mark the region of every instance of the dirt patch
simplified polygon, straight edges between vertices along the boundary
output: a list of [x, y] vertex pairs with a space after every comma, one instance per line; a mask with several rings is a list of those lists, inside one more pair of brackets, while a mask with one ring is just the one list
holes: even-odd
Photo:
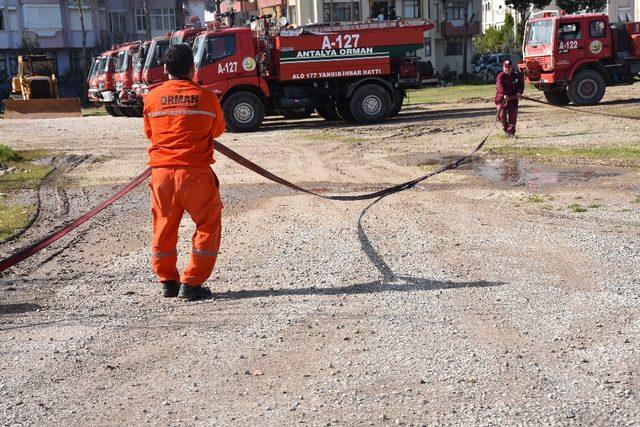
[[[62, 240], [0, 276], [0, 398], [0, 413], [8, 424], [311, 424], [315, 425], [460, 424], [639, 424], [639, 267], [640, 188], [636, 169], [594, 165], [556, 165], [513, 153], [497, 156], [481, 150], [468, 170], [450, 171], [411, 190], [375, 202], [337, 203], [299, 194], [269, 182], [218, 155], [214, 169], [222, 182], [223, 238], [218, 265], [209, 283], [218, 299], [196, 304], [161, 298], [149, 266], [150, 214], [148, 189], [143, 185]], [[297, 122], [269, 119], [262, 133], [221, 136], [222, 142], [277, 174], [326, 194], [364, 192], [414, 178], [437, 164], [470, 151], [488, 132], [496, 110], [482, 102], [415, 105], [380, 126], [331, 125], [316, 117]], [[12, 148], [58, 149], [65, 158], [85, 159], [59, 173], [41, 192], [41, 214], [25, 234], [0, 246], [0, 253], [9, 254], [93, 207], [147, 167], [141, 120], [107, 117], [29, 121], [29, 139], [19, 123], [0, 122], [2, 137]], [[638, 125], [618, 119], [595, 121], [591, 117], [526, 103], [522, 103], [517, 143], [531, 148], [588, 149], [634, 142]], [[186, 218], [180, 228], [179, 265], [184, 266], [191, 247], [192, 222]], [[628, 96], [629, 87], [607, 91], [607, 100]], [[494, 137], [486, 148], [512, 144]]]

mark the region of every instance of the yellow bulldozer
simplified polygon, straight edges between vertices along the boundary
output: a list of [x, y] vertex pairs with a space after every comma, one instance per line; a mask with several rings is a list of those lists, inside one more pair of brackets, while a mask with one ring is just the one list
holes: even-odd
[[70, 117], [82, 117], [80, 98], [58, 98], [57, 80], [53, 70], [53, 61], [45, 55], [23, 55], [18, 57], [18, 73], [12, 80], [12, 91], [9, 99], [4, 101], [4, 117], [8, 119], [19, 118], [47, 118]]

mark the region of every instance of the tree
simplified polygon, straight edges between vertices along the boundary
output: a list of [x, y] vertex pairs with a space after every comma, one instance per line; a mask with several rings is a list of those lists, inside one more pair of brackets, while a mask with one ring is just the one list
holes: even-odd
[[557, 0], [556, 3], [560, 9], [565, 11], [570, 14], [578, 12], [598, 12], [604, 9], [607, 4], [607, 0]]
[[143, 0], [143, 9], [145, 24], [146, 40], [151, 40], [152, 38], [151, 26], [150, 15], [149, 4], [149, 0]]
[[474, 48], [477, 53], [486, 54], [499, 52], [510, 53], [516, 50], [516, 46], [514, 40], [514, 20], [511, 14], [507, 13], [502, 27], [491, 27], [487, 28], [482, 36], [477, 39]]
[[550, 4], [552, 0], [506, 0], [505, 3], [508, 6], [516, 10], [520, 17], [520, 21], [518, 27], [518, 33], [517, 40], [519, 43], [522, 39], [524, 30], [524, 24], [529, 17], [532, 10], [535, 9], [542, 9]]
[[[79, 11], [81, 28], [82, 38], [82, 79], [83, 83], [82, 85], [83, 89], [81, 95], [81, 97], [83, 104], [86, 103], [87, 97], [88, 88], [87, 83], [87, 72], [88, 68], [87, 53], [87, 33], [85, 25], [83, 8], [81, 0], [75, 0], [75, 3]], [[90, 7], [92, 6], [90, 2]]]

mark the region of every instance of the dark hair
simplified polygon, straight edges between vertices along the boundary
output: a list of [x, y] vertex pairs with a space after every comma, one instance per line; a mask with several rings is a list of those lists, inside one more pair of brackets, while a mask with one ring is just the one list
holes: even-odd
[[186, 44], [180, 44], [176, 45], [170, 45], [162, 57], [168, 73], [177, 77], [183, 77], [187, 76], [191, 68], [194, 64], [192, 49]]

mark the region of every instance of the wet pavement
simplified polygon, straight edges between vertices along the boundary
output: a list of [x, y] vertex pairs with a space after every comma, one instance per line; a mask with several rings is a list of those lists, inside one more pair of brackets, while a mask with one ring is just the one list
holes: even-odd
[[[584, 167], [563, 167], [529, 161], [525, 159], [507, 158], [486, 158], [474, 156], [470, 162], [458, 169], [470, 171], [475, 175], [492, 182], [507, 184], [513, 186], [524, 186], [531, 187], [589, 181], [597, 178], [618, 176], [622, 172], [600, 167], [596, 168]], [[419, 166], [442, 165], [453, 162], [462, 156], [442, 156], [421, 162]]]

